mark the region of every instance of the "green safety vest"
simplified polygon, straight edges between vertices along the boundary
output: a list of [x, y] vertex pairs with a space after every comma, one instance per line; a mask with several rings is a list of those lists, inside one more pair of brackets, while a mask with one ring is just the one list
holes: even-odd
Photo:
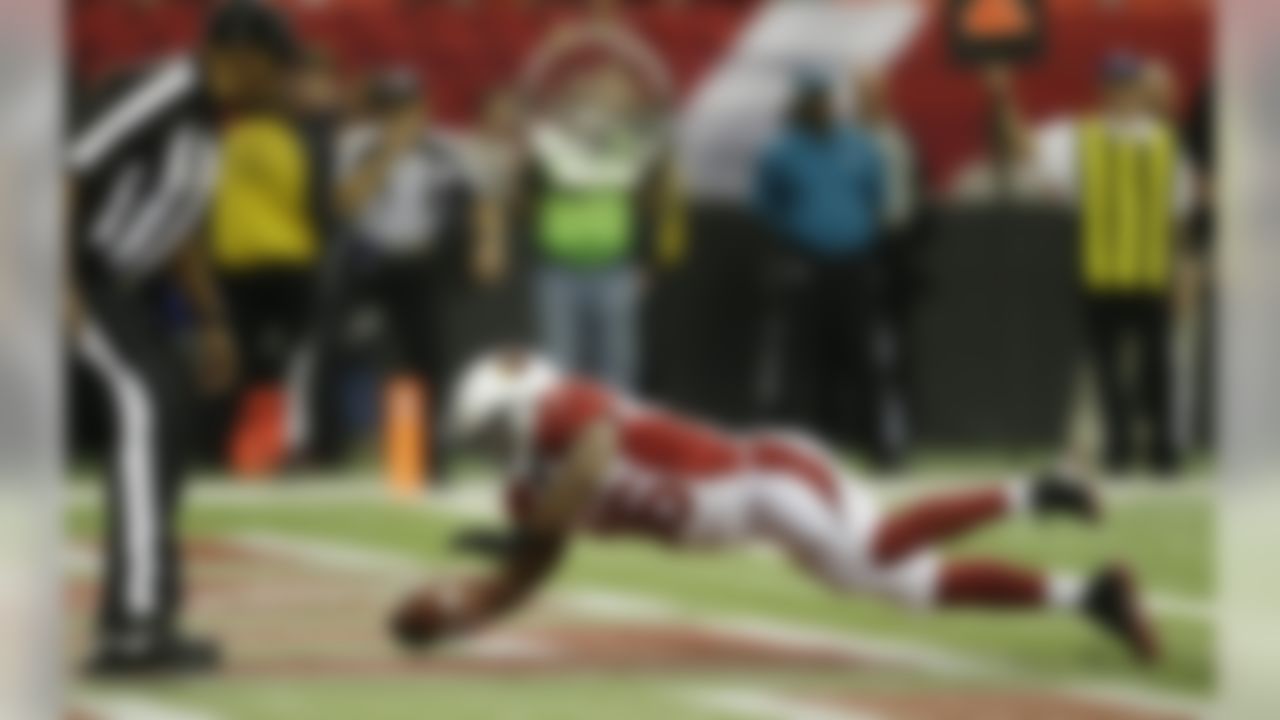
[[540, 201], [538, 216], [538, 234], [541, 251], [550, 259], [574, 265], [605, 265], [621, 260], [630, 252], [635, 231], [634, 210], [630, 191], [605, 188], [596, 190], [559, 189], [552, 187]]
[[538, 245], [544, 256], [553, 261], [578, 266], [601, 266], [622, 261], [632, 250], [637, 228], [637, 220], [634, 195], [650, 157], [643, 144], [620, 137], [604, 147], [588, 147], [576, 142], [569, 135], [547, 132], [535, 140], [535, 148], [547, 185], [536, 206], [535, 229]]

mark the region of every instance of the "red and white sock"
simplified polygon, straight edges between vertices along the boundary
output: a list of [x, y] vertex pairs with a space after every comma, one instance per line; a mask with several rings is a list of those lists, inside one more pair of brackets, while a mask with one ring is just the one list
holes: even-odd
[[946, 560], [939, 569], [935, 596], [937, 605], [944, 607], [997, 608], [1006, 609], [1054, 609], [1071, 610], [1079, 608], [1083, 601], [1086, 585], [1080, 578], [1068, 575], [1050, 575], [994, 559]]

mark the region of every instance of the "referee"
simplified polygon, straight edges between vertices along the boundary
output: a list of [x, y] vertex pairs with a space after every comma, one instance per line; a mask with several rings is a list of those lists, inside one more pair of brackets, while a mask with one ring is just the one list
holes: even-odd
[[214, 642], [184, 635], [179, 626], [182, 586], [178, 526], [185, 451], [182, 425], [194, 407], [183, 394], [189, 385], [146, 293], [166, 273], [183, 292], [199, 324], [199, 384], [208, 392], [228, 386], [235, 372], [235, 353], [201, 244], [197, 242], [215, 178], [218, 151], [215, 120], [221, 115], [275, 102], [295, 53], [293, 39], [284, 20], [263, 4], [249, 0], [229, 0], [212, 11], [201, 48], [190, 55], [171, 58], [113, 83], [76, 123], [67, 158], [72, 231], [66, 313], [76, 355], [102, 387], [112, 413], [112, 453], [108, 476], [106, 579], [100, 608], [98, 646], [87, 668], [94, 674], [112, 676], [169, 671], [200, 671], [217, 667], [219, 655]]

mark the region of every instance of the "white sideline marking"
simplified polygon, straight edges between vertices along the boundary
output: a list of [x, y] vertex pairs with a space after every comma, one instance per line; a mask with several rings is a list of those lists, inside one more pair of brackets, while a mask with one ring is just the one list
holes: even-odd
[[694, 693], [689, 697], [695, 704], [709, 710], [728, 713], [740, 717], [758, 720], [880, 720], [879, 716], [859, 712], [841, 711], [825, 707], [817, 703], [791, 698], [779, 693], [765, 692], [743, 688], [723, 688]]
[[466, 644], [461, 653], [469, 658], [485, 660], [555, 660], [563, 655], [558, 649], [546, 643], [521, 638], [486, 636], [480, 636]]
[[394, 574], [400, 576], [420, 574], [428, 567], [428, 562], [416, 560], [405, 554], [388, 552], [331, 541], [308, 539], [281, 533], [251, 531], [235, 534], [232, 538], [235, 543], [264, 554], [280, 556], [306, 564], [323, 568], [365, 574]]
[[1205, 623], [1215, 623], [1217, 619], [1217, 610], [1213, 602], [1204, 602], [1169, 593], [1157, 592], [1147, 592], [1144, 598], [1152, 613], [1168, 618]]
[[[228, 481], [220, 476], [201, 476], [189, 486], [191, 502], [234, 506], [278, 503], [292, 506], [352, 501], [401, 506], [404, 501], [390, 496], [379, 478], [372, 474], [354, 479], [335, 480], [332, 475], [292, 477], [288, 483], [242, 484]], [[1175, 483], [1134, 479], [1122, 482], [1099, 481], [1095, 484], [1111, 504], [1155, 502], [1211, 501], [1216, 495], [1214, 483], [1199, 480]], [[451, 488], [433, 490], [423, 496], [421, 505], [469, 515], [497, 517], [502, 509], [496, 498], [495, 485], [488, 476], [467, 475]], [[946, 489], [955, 489], [1003, 480], [999, 472], [971, 480], [931, 473], [883, 481], [867, 480], [878, 496], [886, 500], [899, 501]], [[70, 507], [93, 507], [101, 503], [102, 491], [99, 483], [76, 482], [70, 485], [65, 496]]]
[[[1029, 685], [1086, 699], [1124, 704], [1128, 707], [1202, 717], [1208, 714], [1208, 706], [1202, 699], [1167, 691], [1150, 690], [1096, 681], [1045, 683], [1016, 666], [983, 657], [898, 640], [855, 635], [830, 628], [803, 625], [748, 616], [710, 616], [690, 610], [667, 599], [597, 588], [553, 592], [552, 601], [596, 617], [662, 622], [675, 620], [694, 621], [706, 629], [800, 648], [821, 649], [957, 678], [1026, 680]], [[294, 559], [316, 562], [326, 567], [346, 569], [366, 558], [365, 572], [411, 567], [421, 572], [423, 565], [395, 551], [360, 549], [352, 552], [350, 546], [253, 532], [244, 536], [232, 536], [233, 542], [247, 536], [248, 542], [289, 552]]]
[[460, 518], [483, 520], [498, 520], [503, 518], [504, 510], [500, 502], [500, 491], [488, 483], [470, 483], [465, 486], [438, 493], [427, 502], [416, 506], [425, 511], [438, 510]]
[[599, 589], [574, 590], [569, 594], [557, 594], [554, 599], [562, 606], [595, 618], [628, 620], [641, 619], [663, 620], [689, 617], [673, 604], [664, 600]]
[[74, 703], [89, 712], [94, 720], [220, 720], [220, 716], [203, 711], [197, 711], [132, 695], [95, 695], [79, 699]]

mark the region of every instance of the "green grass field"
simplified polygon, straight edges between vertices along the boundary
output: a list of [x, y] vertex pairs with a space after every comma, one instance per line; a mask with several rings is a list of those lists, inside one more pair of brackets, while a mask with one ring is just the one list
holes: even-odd
[[[1096, 529], [1063, 524], [1011, 523], [956, 546], [955, 552], [987, 552], [1048, 567], [1087, 570], [1114, 557], [1128, 560], [1148, 586], [1166, 644], [1167, 658], [1158, 668], [1140, 668], [1078, 618], [1055, 616], [919, 615], [828, 593], [765, 552], [689, 556], [634, 542], [582, 542], [545, 600], [513, 624], [519, 628], [574, 623], [584, 599], [603, 596], [644, 608], [659, 607], [688, 624], [737, 623], [793, 628], [886, 652], [924, 658], [917, 667], [902, 668], [877, 662], [861, 667], [779, 662], [757, 666], [713, 662], [668, 668], [660, 664], [629, 668], [580, 666], [561, 672], [444, 672], [434, 666], [405, 665], [383, 637], [382, 595], [340, 605], [336, 596], [358, 590], [366, 575], [345, 576], [345, 567], [314, 568], [304, 573], [302, 603], [321, 603], [332, 587], [334, 607], [291, 610], [289, 598], [253, 601], [215, 594], [194, 604], [193, 625], [217, 628], [261, 611], [263, 626], [294, 621], [301, 629], [246, 653], [244, 666], [237, 670], [237, 647], [229, 639], [230, 671], [227, 676], [122, 686], [83, 685], [81, 695], [93, 718], [129, 717], [130, 707], [177, 709], [194, 718], [270, 719], [547, 718], [614, 718], [714, 718], [788, 716], [787, 710], [721, 697], [725, 688], [783, 698], [877, 697], [919, 691], [1045, 689], [1140, 698], [1146, 703], [1193, 709], [1211, 696], [1213, 628], [1208, 610], [1213, 590], [1211, 505], [1203, 481], [1173, 488], [1134, 482], [1116, 487], [1106, 526]], [[188, 507], [187, 535], [202, 542], [237, 543], [253, 538], [355, 552], [345, 563], [382, 558], [379, 584], [411, 585], [418, 562], [422, 576], [468, 562], [448, 552], [448, 537], [464, 526], [487, 523], [483, 485], [459, 487], [450, 498], [395, 503], [363, 472], [340, 479], [284, 482], [267, 488], [236, 487], [220, 478], [203, 478]], [[81, 548], [97, 536], [100, 521], [94, 488], [78, 482], [70, 522]], [[315, 652], [331, 659], [336, 672], [304, 672], [309, 628], [342, 634]], [[248, 592], [282, 584], [266, 569], [237, 575]], [[889, 504], [931, 485], [899, 480], [884, 488]], [[347, 654], [370, 658], [371, 665], [345, 674]], [[589, 620], [596, 626], [620, 622], [616, 614]], [[289, 642], [296, 644], [287, 665], [280, 657]]]

